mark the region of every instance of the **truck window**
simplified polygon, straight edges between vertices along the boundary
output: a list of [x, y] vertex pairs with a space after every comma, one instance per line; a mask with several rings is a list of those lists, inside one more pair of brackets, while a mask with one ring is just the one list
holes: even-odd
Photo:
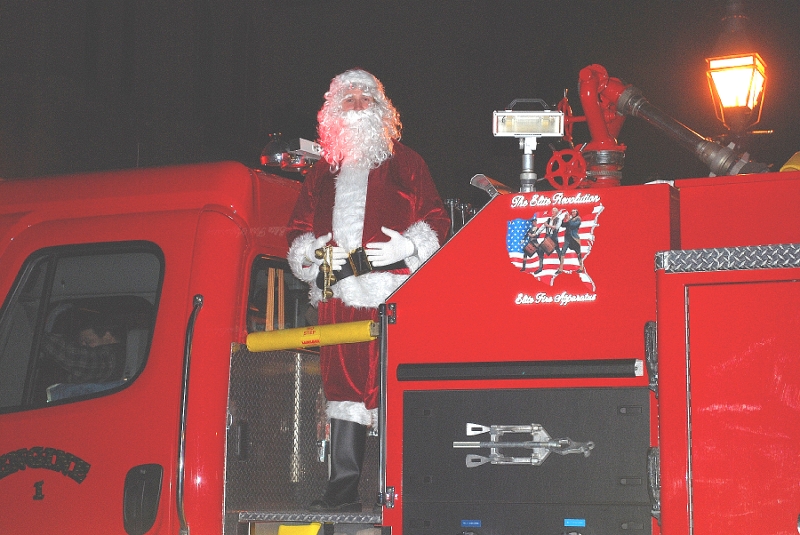
[[316, 324], [316, 309], [309, 306], [308, 286], [294, 277], [285, 261], [276, 260], [265, 257], [257, 257], [252, 266], [248, 303], [247, 328], [249, 332], [299, 327]]
[[113, 393], [134, 380], [144, 366], [150, 342], [163, 271], [163, 255], [153, 243], [135, 243], [51, 248], [37, 252], [24, 263], [0, 313], [0, 412], [10, 412], [64, 403]]

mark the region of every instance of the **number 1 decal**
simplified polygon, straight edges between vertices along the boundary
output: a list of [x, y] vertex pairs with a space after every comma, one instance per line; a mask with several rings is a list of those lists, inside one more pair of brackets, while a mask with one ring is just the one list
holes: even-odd
[[34, 482], [35, 493], [33, 497], [34, 500], [42, 500], [44, 499], [44, 495], [42, 491], [44, 482], [43, 480], [35, 483]]

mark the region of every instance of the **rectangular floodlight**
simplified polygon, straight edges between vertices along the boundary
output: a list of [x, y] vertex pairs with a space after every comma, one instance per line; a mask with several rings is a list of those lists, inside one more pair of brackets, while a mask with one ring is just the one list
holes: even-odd
[[564, 137], [564, 112], [551, 110], [539, 111], [519, 111], [505, 110], [493, 112], [493, 134], [497, 137]]

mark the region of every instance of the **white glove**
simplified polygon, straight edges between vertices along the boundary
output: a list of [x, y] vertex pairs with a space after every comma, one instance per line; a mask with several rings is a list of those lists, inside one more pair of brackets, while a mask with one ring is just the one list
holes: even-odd
[[332, 234], [328, 233], [315, 239], [310, 243], [305, 252], [305, 258], [309, 263], [319, 265], [322, 263], [322, 259], [316, 257], [316, 250], [321, 248], [325, 246], [332, 238]]
[[[318, 266], [322, 264], [324, 260], [316, 257], [316, 251], [319, 249], [324, 247], [332, 239], [332, 234], [328, 233], [315, 239], [308, 247], [305, 253], [305, 257], [309, 262]], [[334, 271], [340, 270], [346, 261], [348, 256], [347, 252], [342, 247], [336, 246], [332, 246], [332, 253], [331, 266]]]
[[339, 271], [346, 262], [348, 258], [348, 254], [342, 247], [338, 246], [333, 246], [332, 249], [331, 261], [331, 266], [333, 271]]
[[373, 242], [366, 245], [365, 250], [367, 256], [371, 264], [375, 267], [379, 267], [386, 266], [405, 259], [416, 253], [416, 247], [412, 240], [408, 239], [400, 233], [394, 230], [381, 226], [382, 232], [391, 238], [388, 242]]

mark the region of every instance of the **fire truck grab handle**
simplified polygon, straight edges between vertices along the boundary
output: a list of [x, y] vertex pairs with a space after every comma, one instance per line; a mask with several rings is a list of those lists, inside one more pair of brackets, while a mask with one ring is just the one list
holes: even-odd
[[193, 335], [197, 316], [203, 305], [204, 297], [198, 293], [193, 299], [193, 309], [190, 315], [186, 329], [182, 386], [182, 396], [180, 410], [178, 463], [177, 468], [176, 503], [181, 535], [190, 535], [189, 527], [185, 517], [184, 502], [184, 483], [185, 475], [184, 471], [185, 455], [185, 436], [189, 378], [189, 373]]

